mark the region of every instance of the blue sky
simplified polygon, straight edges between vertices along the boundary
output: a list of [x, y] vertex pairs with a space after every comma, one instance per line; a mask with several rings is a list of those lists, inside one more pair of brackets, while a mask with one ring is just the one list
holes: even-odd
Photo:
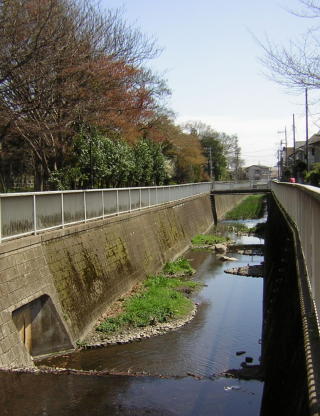
[[[140, 28], [143, 33], [156, 38], [159, 45], [164, 48], [162, 54], [148, 65], [154, 70], [164, 75], [173, 94], [167, 104], [177, 114], [177, 123], [192, 120], [199, 120], [210, 125], [217, 130], [238, 135], [243, 157], [246, 165], [259, 163], [271, 166], [276, 164], [276, 152], [283, 134], [279, 133], [286, 125], [288, 132], [288, 145], [292, 144], [292, 113], [296, 115], [298, 140], [305, 140], [304, 96], [290, 94], [287, 90], [262, 76], [264, 69], [257, 58], [263, 54], [251, 33], [262, 40], [266, 35], [283, 45], [305, 32], [310, 25], [310, 20], [297, 17], [289, 13], [285, 8], [299, 9], [299, 0], [230, 0], [226, 2], [214, 0], [101, 0], [101, 6], [108, 8], [121, 8], [128, 23]], [[318, 131], [317, 116], [312, 114], [310, 122], [310, 134]], [[316, 108], [311, 107], [311, 114], [318, 112]]]

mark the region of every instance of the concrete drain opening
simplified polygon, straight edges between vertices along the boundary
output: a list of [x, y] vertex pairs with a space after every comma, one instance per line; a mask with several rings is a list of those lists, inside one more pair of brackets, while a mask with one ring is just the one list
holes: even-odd
[[25, 346], [28, 352], [34, 357], [59, 351], [73, 348], [70, 338], [51, 299], [48, 295], [44, 295], [12, 312], [12, 319], [19, 333], [21, 341]]

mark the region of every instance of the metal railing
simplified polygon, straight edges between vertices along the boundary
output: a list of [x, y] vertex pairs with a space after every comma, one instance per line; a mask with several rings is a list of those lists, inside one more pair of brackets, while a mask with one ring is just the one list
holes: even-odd
[[60, 228], [93, 220], [102, 219], [109, 216], [139, 210], [164, 203], [176, 201], [204, 193], [209, 193], [211, 188], [211, 182], [166, 186], [131, 188], [117, 188], [104, 189], [43, 192], [17, 193], [0, 194], [0, 242], [49, 230]]
[[244, 181], [225, 181], [213, 182], [212, 189], [214, 191], [230, 191], [243, 190], [241, 191], [248, 190], [256, 190], [254, 189], [261, 190], [270, 189], [270, 180], [253, 180], [249, 181], [248, 180]]

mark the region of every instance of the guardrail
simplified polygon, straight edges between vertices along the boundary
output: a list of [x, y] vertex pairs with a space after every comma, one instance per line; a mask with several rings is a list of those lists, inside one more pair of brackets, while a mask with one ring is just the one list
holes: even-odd
[[241, 191], [248, 190], [260, 190], [270, 189], [270, 183], [272, 183], [268, 180], [262, 180], [258, 181], [236, 181], [238, 182], [225, 181], [213, 182], [212, 189], [214, 191], [230, 191], [243, 190]]
[[176, 201], [200, 194], [210, 192], [211, 186], [210, 182], [201, 183], [153, 187], [119, 188], [65, 191], [16, 193], [0, 194], [0, 243], [7, 240], [58, 228], [104, 218], [112, 215], [139, 210], [164, 203]]
[[301, 246], [308, 275], [312, 296], [315, 302], [318, 315], [320, 317], [320, 225], [320, 189], [316, 187], [307, 185], [283, 183], [279, 182], [272, 182], [271, 188], [272, 192], [284, 210], [291, 219], [295, 225], [299, 235]]

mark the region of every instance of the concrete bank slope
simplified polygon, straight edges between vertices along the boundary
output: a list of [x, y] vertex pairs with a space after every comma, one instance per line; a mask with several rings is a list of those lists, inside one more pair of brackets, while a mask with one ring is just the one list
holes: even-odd
[[31, 366], [33, 362], [31, 357], [70, 348], [74, 345], [75, 341], [82, 338], [108, 305], [127, 291], [140, 279], [144, 279], [146, 275], [158, 271], [165, 262], [171, 259], [187, 247], [193, 235], [207, 230], [213, 223], [212, 207], [208, 194], [181, 201], [88, 223], [0, 244], [0, 367]]
[[247, 198], [250, 194], [216, 194], [212, 193], [211, 196], [212, 205], [213, 209], [214, 221], [215, 225], [219, 220], [221, 220], [225, 217], [226, 213], [236, 206], [242, 201]]

